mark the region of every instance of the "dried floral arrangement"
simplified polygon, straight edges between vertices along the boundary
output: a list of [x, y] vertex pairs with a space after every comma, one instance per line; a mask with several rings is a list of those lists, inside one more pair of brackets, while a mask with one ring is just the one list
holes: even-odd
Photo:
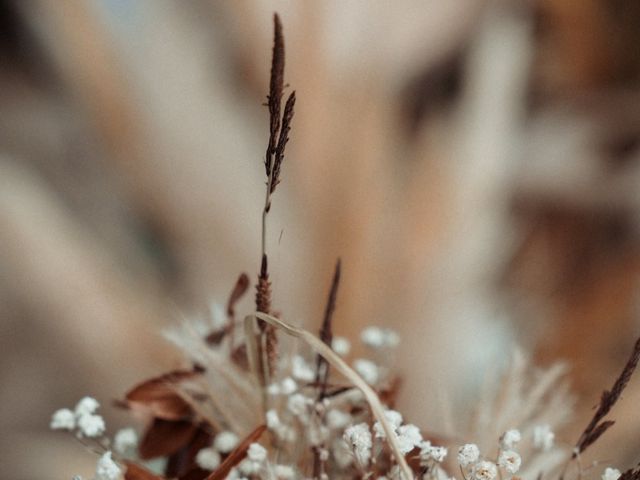
[[[640, 466], [623, 471], [596, 463], [584, 466], [580, 456], [615, 423], [606, 417], [621, 396], [640, 358], [640, 339], [610, 390], [604, 392], [594, 415], [572, 447], [555, 441], [554, 431], [570, 418], [571, 401], [562, 366], [557, 365], [543, 371], [532, 367], [518, 351], [497, 387], [489, 389], [481, 402], [473, 424], [457, 438], [449, 438], [403, 421], [402, 414], [393, 409], [400, 382], [387, 362], [400, 340], [394, 331], [373, 326], [361, 331], [361, 340], [372, 358], [347, 361], [351, 345], [349, 339], [333, 336], [332, 320], [338, 297], [342, 263], [338, 259], [328, 295], [322, 325], [318, 336], [288, 322], [273, 310], [267, 250], [267, 222], [273, 195], [281, 179], [281, 169], [294, 115], [295, 90], [284, 100], [284, 40], [280, 19], [274, 15], [275, 31], [268, 101], [269, 135], [264, 164], [266, 177], [265, 201], [262, 213], [261, 265], [256, 284], [255, 311], [239, 319], [236, 313], [237, 302], [248, 292], [251, 281], [247, 274], [240, 275], [224, 308], [216, 305], [205, 320], [185, 322], [165, 335], [182, 350], [189, 367], [146, 380], [132, 388], [116, 405], [143, 419], [146, 428], [140, 435], [131, 427], [108, 437], [104, 420], [98, 413], [99, 401], [86, 396], [72, 409], [63, 408], [53, 413], [50, 428], [70, 432], [81, 444], [99, 456], [94, 480], [124, 480], [323, 479], [427, 479], [492, 480], [512, 478], [565, 480], [600, 473], [603, 480], [640, 480]], [[294, 354], [282, 343], [283, 336], [292, 337], [302, 348], [302, 354]]]

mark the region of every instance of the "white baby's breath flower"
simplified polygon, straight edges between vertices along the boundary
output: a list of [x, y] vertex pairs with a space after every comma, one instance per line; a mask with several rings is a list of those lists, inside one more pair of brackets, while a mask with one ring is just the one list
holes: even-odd
[[390, 329], [383, 329], [376, 326], [372, 326], [364, 329], [361, 334], [361, 341], [367, 346], [374, 349], [389, 348], [395, 348], [399, 343], [399, 337], [396, 332]]
[[121, 470], [119, 466], [113, 461], [111, 457], [112, 453], [107, 451], [98, 461], [96, 469], [95, 480], [118, 480], [121, 474]]
[[283, 395], [289, 395], [296, 391], [298, 388], [298, 386], [294, 379], [290, 377], [285, 377], [280, 384], [280, 390]]
[[82, 435], [92, 438], [99, 437], [104, 433], [106, 428], [104, 420], [100, 415], [86, 414], [80, 416], [77, 422], [77, 425]]
[[323, 444], [328, 439], [329, 435], [329, 431], [327, 427], [319, 424], [311, 423], [306, 430], [306, 435], [308, 443], [312, 446], [317, 447]]
[[245, 480], [245, 477], [241, 476], [241, 475], [238, 468], [234, 467], [229, 472], [225, 480]]
[[213, 446], [214, 449], [223, 454], [229, 453], [238, 445], [239, 441], [238, 436], [234, 433], [230, 431], [224, 431], [217, 434], [214, 439]]
[[296, 441], [298, 437], [297, 430], [293, 427], [282, 424], [275, 432], [277, 436], [281, 441], [286, 442], [292, 443]]
[[459, 448], [457, 458], [460, 465], [464, 467], [471, 465], [478, 461], [480, 454], [479, 447], [475, 444], [465, 444]]
[[428, 441], [424, 441], [419, 444], [420, 450], [420, 454], [421, 465], [424, 466], [432, 460], [436, 462], [441, 463], [445, 458], [448, 452], [447, 448], [440, 446], [434, 446]]
[[500, 439], [500, 443], [502, 448], [507, 449], [512, 449], [521, 439], [521, 434], [519, 430], [515, 429], [510, 429], [503, 434]]
[[314, 381], [315, 377], [315, 372], [313, 368], [299, 355], [294, 355], [292, 359], [292, 374], [295, 379], [305, 382], [310, 382]]
[[[256, 474], [260, 471], [262, 467], [262, 463], [253, 461], [246, 457], [238, 466], [238, 470], [245, 476], [250, 477]], [[244, 478], [243, 476], [238, 478]]]
[[371, 326], [364, 329], [361, 333], [360, 337], [363, 344], [372, 348], [383, 348], [385, 340], [385, 336], [384, 331], [379, 327], [375, 326]]
[[407, 424], [399, 427], [398, 430], [398, 442], [401, 453], [405, 454], [409, 452], [421, 444], [422, 440], [422, 436], [418, 427], [412, 424]]
[[277, 480], [290, 480], [295, 478], [295, 471], [291, 466], [287, 465], [274, 465], [274, 473]]
[[621, 473], [618, 469], [607, 467], [604, 471], [601, 477], [602, 480], [617, 480], [621, 477]]
[[357, 373], [370, 385], [374, 385], [378, 382], [379, 378], [379, 370], [376, 364], [369, 360], [363, 359], [358, 359], [354, 361], [353, 366]]
[[71, 410], [67, 409], [58, 409], [52, 416], [50, 424], [50, 428], [54, 430], [74, 430], [76, 425], [75, 416]]
[[346, 426], [351, 420], [351, 415], [336, 409], [332, 409], [327, 412], [326, 419], [327, 424], [329, 428], [337, 430], [342, 428]]
[[265, 461], [267, 457], [267, 450], [263, 446], [258, 443], [253, 442], [255, 443], [251, 443], [247, 452], [247, 456], [251, 461], [260, 463]]
[[344, 357], [344, 356], [348, 355], [351, 349], [351, 344], [348, 339], [344, 337], [339, 336], [333, 338], [331, 346], [334, 351], [339, 355]]
[[137, 447], [138, 443], [138, 438], [137, 434], [135, 430], [131, 428], [126, 428], [118, 431], [114, 437], [114, 449], [119, 453], [124, 455], [132, 451]]
[[280, 385], [277, 383], [272, 383], [266, 387], [268, 388], [266, 389], [268, 394], [273, 396], [278, 395], [280, 395], [281, 391]]
[[332, 458], [334, 459], [337, 465], [340, 469], [344, 469], [348, 467], [353, 463], [354, 457], [352, 453], [352, 449], [351, 445], [346, 442], [343, 437], [343, 439], [335, 439], [332, 444], [331, 447]]
[[498, 465], [503, 468], [509, 473], [514, 474], [519, 470], [521, 463], [521, 459], [520, 455], [516, 452], [512, 450], [504, 450], [500, 453], [498, 461]]
[[83, 477], [80, 475], [74, 475], [72, 478], [72, 480], [83, 480]]
[[212, 471], [216, 469], [220, 465], [221, 461], [221, 457], [220, 453], [212, 448], [205, 448], [198, 451], [195, 458], [196, 464], [201, 468], [205, 470]]
[[473, 466], [472, 473], [472, 478], [475, 480], [494, 480], [498, 473], [496, 465], [492, 462], [488, 461], [480, 461]]
[[75, 408], [75, 414], [79, 417], [84, 415], [93, 414], [96, 412], [100, 405], [98, 401], [91, 397], [88, 396], [81, 399], [77, 404]]
[[265, 417], [267, 426], [270, 430], [275, 431], [281, 426], [281, 423], [277, 411], [273, 409], [271, 409], [266, 412]]
[[533, 431], [533, 439], [534, 447], [541, 450], [546, 451], [552, 448], [554, 441], [555, 436], [551, 429], [549, 425], [544, 424], [536, 426]]
[[308, 407], [313, 403], [311, 399], [300, 393], [295, 393], [288, 398], [287, 403], [287, 408], [291, 413], [300, 418], [303, 419], [308, 415]]
[[[402, 415], [398, 412], [394, 410], [388, 410], [384, 411], [385, 418], [392, 427], [395, 432], [398, 429], [402, 423], [403, 419]], [[376, 438], [387, 438], [381, 423], [376, 421], [373, 426]]]
[[356, 459], [360, 465], [364, 466], [368, 465], [371, 456], [372, 440], [372, 436], [368, 426], [365, 422], [360, 424], [349, 426], [345, 431], [343, 435], [343, 439], [351, 449]]

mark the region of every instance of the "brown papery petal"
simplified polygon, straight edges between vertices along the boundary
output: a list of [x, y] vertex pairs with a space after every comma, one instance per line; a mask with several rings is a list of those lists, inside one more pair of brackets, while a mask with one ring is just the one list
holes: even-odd
[[138, 448], [141, 459], [148, 459], [173, 454], [190, 442], [198, 427], [187, 421], [170, 421], [156, 418], [145, 434]]
[[176, 393], [175, 389], [181, 384], [201, 374], [195, 371], [175, 371], [164, 375], [150, 379], [138, 385], [128, 392], [125, 398], [129, 407], [145, 411], [158, 418], [169, 420], [177, 420], [188, 418], [192, 413], [192, 409], [188, 403]]

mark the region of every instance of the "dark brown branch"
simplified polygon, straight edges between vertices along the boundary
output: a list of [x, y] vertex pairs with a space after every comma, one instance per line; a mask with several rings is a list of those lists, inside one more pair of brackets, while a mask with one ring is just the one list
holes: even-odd
[[[333, 336], [332, 320], [336, 305], [337, 293], [341, 276], [341, 261], [339, 258], [336, 263], [328, 298], [325, 309], [323, 321], [319, 334], [321, 340], [327, 345], [331, 347]], [[322, 356], [318, 355], [317, 360], [316, 383], [320, 385], [318, 399], [321, 400], [325, 396], [329, 371], [329, 366], [326, 360]]]
[[595, 442], [607, 429], [613, 425], [613, 421], [607, 421], [601, 422], [620, 398], [638, 364], [640, 357], [640, 337], [635, 344], [631, 354], [622, 371], [614, 383], [610, 391], [603, 391], [599, 405], [592, 419], [581, 435], [576, 445], [576, 451], [573, 456], [583, 452], [586, 448]]
[[[331, 347], [333, 336], [332, 321], [336, 305], [337, 293], [340, 281], [341, 273], [341, 261], [339, 257], [336, 264], [326, 305], [322, 325], [319, 334], [320, 339], [327, 345]], [[324, 399], [326, 395], [329, 375], [329, 365], [325, 358], [320, 355], [317, 355], [316, 378], [315, 384], [319, 387], [318, 396], [318, 401]], [[317, 446], [312, 447], [313, 461], [313, 478], [320, 478], [324, 468], [324, 463], [321, 458], [320, 448]]]

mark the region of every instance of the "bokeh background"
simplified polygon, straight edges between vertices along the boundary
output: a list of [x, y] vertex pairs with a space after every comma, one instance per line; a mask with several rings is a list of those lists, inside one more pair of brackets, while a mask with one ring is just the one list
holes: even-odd
[[[342, 257], [343, 273], [335, 329], [355, 337], [364, 324], [392, 326], [404, 337], [396, 362], [405, 379], [399, 405], [409, 419], [425, 427], [437, 424], [443, 404], [461, 419], [471, 410], [483, 379], [501, 370], [517, 344], [543, 365], [566, 360], [577, 401], [576, 425], [559, 434], [559, 441], [573, 442], [603, 388], [610, 386], [640, 330], [637, 281], [640, 268], [640, 2], [617, 0], [468, 0], [338, 1], [1, 0], [0, 7], [0, 461], [3, 479], [65, 479], [93, 462], [70, 440], [47, 431], [50, 413], [88, 393], [100, 399], [112, 429], [127, 420], [107, 405], [137, 381], [179, 364], [179, 356], [158, 333], [181, 316], [203, 315], [212, 301], [224, 303], [239, 272], [257, 273], [264, 157], [268, 128], [266, 100], [274, 10], [282, 16], [287, 51], [286, 80], [297, 92], [298, 102], [281, 185], [275, 195], [268, 239], [276, 307], [289, 320], [317, 329], [336, 257]], [[593, 456], [624, 468], [638, 463], [640, 379], [635, 379], [612, 417], [622, 420], [604, 437]]]

